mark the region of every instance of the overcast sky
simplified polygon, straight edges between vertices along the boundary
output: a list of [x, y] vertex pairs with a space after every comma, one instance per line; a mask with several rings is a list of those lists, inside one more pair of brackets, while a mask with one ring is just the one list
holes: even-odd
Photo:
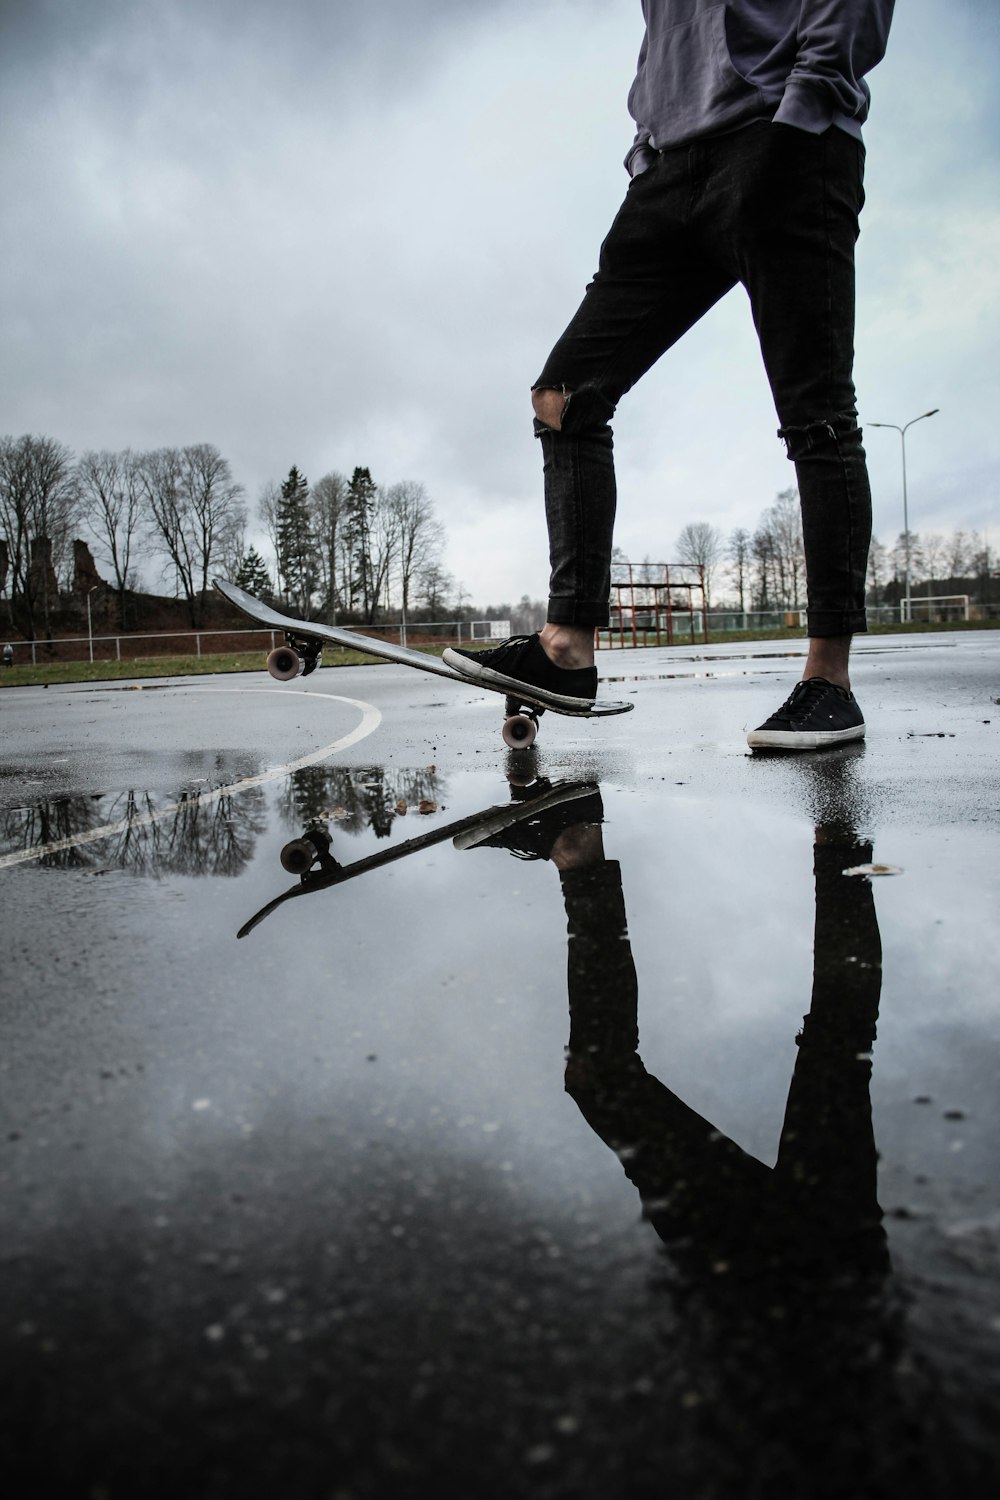
[[[627, 181], [621, 162], [633, 135], [625, 104], [643, 28], [639, 0], [44, 0], [0, 1], [0, 433], [46, 433], [76, 450], [213, 442], [226, 455], [253, 508], [262, 485], [296, 465], [311, 479], [366, 464], [378, 483], [424, 482], [449, 533], [446, 563], [478, 604], [546, 593], [547, 567], [538, 453], [531, 429], [527, 389], [578, 302]], [[874, 73], [859, 270], [858, 389], [863, 420], [903, 424], [934, 405], [941, 413], [909, 431], [906, 446], [912, 530], [980, 529], [1000, 548], [997, 501], [1000, 436], [997, 267], [1000, 263], [1000, 4], [993, 0], [899, 0], [887, 58]], [[620, 490], [618, 541], [629, 557], [671, 560], [686, 521], [750, 527], [794, 474], [775, 435], [776, 421], [743, 293], [735, 290], [622, 403], [615, 424]], [[868, 431], [877, 535], [890, 544], [903, 525], [899, 435]]]

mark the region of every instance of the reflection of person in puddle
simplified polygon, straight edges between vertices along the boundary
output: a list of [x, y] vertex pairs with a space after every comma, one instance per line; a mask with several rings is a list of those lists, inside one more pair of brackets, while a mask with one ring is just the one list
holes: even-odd
[[876, 1158], [869, 1093], [871, 1058], [881, 981], [881, 949], [870, 881], [842, 875], [846, 868], [871, 861], [871, 850], [849, 828], [830, 823], [817, 827], [814, 854], [816, 909], [812, 1001], [801, 1034], [774, 1168], [746, 1153], [646, 1070], [638, 1053], [637, 978], [628, 939], [619, 865], [604, 856], [599, 793], [489, 840], [523, 856], [548, 857], [560, 872], [569, 930], [568, 974], [570, 1021], [565, 1087], [594, 1131], [615, 1152], [641, 1197], [644, 1216], [667, 1247], [675, 1315], [666, 1382], [677, 1381], [682, 1441], [699, 1444], [691, 1466], [704, 1463], [706, 1440], [714, 1455], [708, 1466], [739, 1481], [766, 1469], [770, 1485], [823, 1473], [846, 1484], [884, 1461], [871, 1450], [872, 1406], [884, 1411], [893, 1320], [877, 1315], [889, 1262], [876, 1192]]
[[566, 1075], [567, 1088], [594, 1129], [618, 1154], [642, 1197], [645, 1215], [666, 1243], [680, 1251], [693, 1272], [697, 1255], [746, 1261], [748, 1218], [756, 1251], [788, 1258], [790, 1250], [811, 1261], [840, 1263], [848, 1246], [877, 1262], [882, 1257], [869, 1086], [881, 974], [881, 951], [870, 882], [842, 876], [844, 868], [871, 861], [871, 851], [846, 830], [820, 826], [815, 847], [816, 916], [812, 1004], [802, 1029], [775, 1166], [771, 1170], [745, 1153], [646, 1071], [638, 1054], [636, 977], [629, 950], [618, 866], [604, 859], [599, 825], [563, 833], [551, 854], [560, 871], [569, 924], [569, 975], [571, 1026]]

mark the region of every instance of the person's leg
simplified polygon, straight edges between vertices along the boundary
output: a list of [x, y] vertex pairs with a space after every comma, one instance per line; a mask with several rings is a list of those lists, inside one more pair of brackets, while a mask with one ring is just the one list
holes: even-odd
[[806, 573], [809, 650], [802, 680], [816, 684], [808, 692], [800, 691], [750, 739], [754, 747], [817, 748], [864, 736], [864, 721], [850, 693], [849, 656], [852, 634], [866, 629], [865, 580], [871, 532], [871, 500], [853, 382], [855, 291], [854, 251], [862, 202], [863, 149], [858, 141], [833, 127], [819, 137], [782, 125], [766, 125], [742, 134], [739, 178], [725, 199], [735, 225], [729, 241], [737, 246], [739, 279], [746, 285], [780, 424], [779, 433], [796, 468], [801, 506]]
[[[608, 426], [606, 450], [599, 436], [590, 439], [590, 453], [586, 435], [575, 444], [555, 443], [543, 459], [550, 544], [550, 608], [556, 597], [562, 602], [573, 599], [574, 577], [586, 577], [589, 561], [595, 574], [602, 578], [606, 572], [610, 597], [610, 565], [614, 519], [616, 511], [616, 486], [611, 445], [611, 430]], [[564, 667], [593, 667], [595, 660], [595, 624], [580, 624], [547, 619], [540, 633], [540, 641], [550, 659]], [[562, 406], [565, 399], [561, 392], [544, 390], [531, 393], [537, 422], [549, 430], [539, 434], [544, 443], [560, 432]], [[588, 508], [582, 498], [578, 501], [581, 526], [576, 528], [572, 546], [567, 546], [567, 529], [563, 523], [568, 496], [588, 493], [593, 497]], [[583, 476], [585, 488], [578, 492], [575, 476]], [[596, 548], [598, 556], [588, 555], [588, 543]], [[555, 590], [568, 586], [569, 592], [557, 595]]]
[[662, 153], [650, 168], [631, 183], [623, 205], [601, 249], [599, 267], [575, 315], [555, 345], [532, 389], [535, 429], [542, 448], [546, 515], [550, 546], [550, 586], [547, 618], [549, 639], [558, 640], [558, 628], [575, 628], [592, 643], [593, 628], [606, 624], [609, 616], [610, 564], [616, 495], [611, 419], [622, 396], [734, 283], [736, 278], [705, 254], [690, 230], [691, 174], [687, 150]]
[[[691, 185], [687, 151], [659, 155], [653, 166], [630, 184], [626, 199], [601, 249], [599, 268], [578, 310], [554, 348], [532, 390], [536, 431], [542, 445], [545, 500], [550, 552], [550, 589], [547, 623], [539, 638], [544, 653], [555, 666], [593, 671], [593, 632], [609, 619], [610, 565], [616, 493], [610, 421], [619, 400], [648, 368], [734, 284], [735, 278], [711, 260], [691, 237], [688, 226]], [[447, 661], [469, 675], [481, 675], [469, 653], [446, 651]], [[489, 669], [504, 667], [499, 655]]]
[[871, 526], [871, 500], [853, 382], [855, 302], [854, 252], [863, 197], [863, 149], [858, 141], [833, 127], [819, 137], [779, 124], [771, 127], [766, 163], [744, 208], [745, 280], [788, 455], [795, 465], [801, 502], [807, 579], [808, 626], [813, 658], [804, 675], [825, 675], [847, 687], [847, 652], [852, 634], [866, 629], [864, 591]]
[[554, 846], [551, 857], [559, 869], [569, 937], [567, 968], [570, 1028], [566, 1052], [565, 1089], [595, 1133], [615, 1152], [625, 1173], [639, 1191], [645, 1217], [672, 1252], [676, 1270], [685, 1282], [719, 1281], [718, 1265], [745, 1251], [768, 1212], [770, 1171], [647, 1070], [639, 1053], [637, 976], [630, 948], [619, 864], [604, 858], [598, 830], [595, 842]]
[[814, 852], [815, 914], [812, 1002], [797, 1042], [798, 1052], [789, 1092], [775, 1169], [780, 1198], [803, 1246], [812, 1241], [814, 1259], [833, 1261], [844, 1280], [862, 1279], [868, 1271], [884, 1269], [886, 1262], [885, 1238], [877, 1195], [877, 1155], [873, 1131], [870, 1086], [882, 974], [882, 950], [871, 880], [844, 877], [845, 869], [872, 861], [872, 846], [842, 824], [818, 825]]

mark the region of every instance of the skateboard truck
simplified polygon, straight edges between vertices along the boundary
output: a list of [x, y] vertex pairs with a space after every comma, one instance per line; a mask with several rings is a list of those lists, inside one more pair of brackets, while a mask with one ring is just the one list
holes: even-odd
[[280, 853], [280, 863], [288, 873], [298, 875], [305, 883], [313, 866], [318, 863], [322, 875], [333, 877], [342, 867], [331, 853], [331, 840], [326, 831], [318, 827], [310, 827], [305, 830], [302, 836], [284, 845]]
[[269, 653], [266, 662], [267, 670], [272, 677], [280, 681], [290, 681], [299, 675], [308, 675], [319, 666], [321, 658], [321, 644], [316, 640], [286, 632], [284, 645], [276, 647]]

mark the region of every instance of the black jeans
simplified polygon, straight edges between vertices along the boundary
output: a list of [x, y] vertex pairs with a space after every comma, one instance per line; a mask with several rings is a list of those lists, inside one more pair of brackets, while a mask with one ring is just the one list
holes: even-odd
[[616, 492], [610, 420], [621, 396], [717, 301], [739, 282], [747, 291], [788, 457], [795, 463], [801, 502], [810, 636], [837, 636], [865, 630], [864, 588], [871, 529], [871, 501], [853, 386], [854, 252], [863, 197], [863, 146], [835, 126], [818, 136], [764, 120], [738, 131], [660, 153], [651, 167], [634, 181], [601, 249], [598, 271], [533, 388], [569, 393], [559, 432], [535, 421], [542, 442], [551, 569], [548, 619], [555, 623], [595, 626], [607, 623]]

